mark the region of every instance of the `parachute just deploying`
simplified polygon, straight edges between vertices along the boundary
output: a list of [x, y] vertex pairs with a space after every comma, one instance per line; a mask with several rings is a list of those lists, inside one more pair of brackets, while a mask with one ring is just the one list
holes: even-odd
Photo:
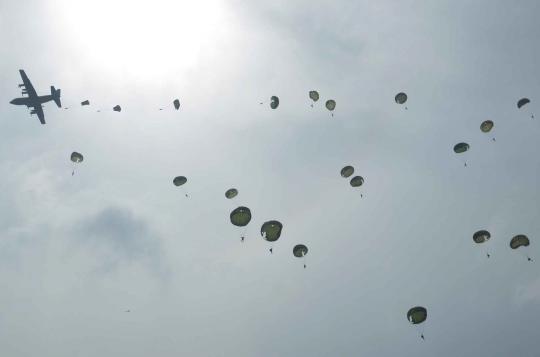
[[313, 104], [319, 100], [319, 93], [317, 91], [313, 90], [309, 92], [309, 98], [314, 102], [311, 105], [312, 108], [313, 106]]
[[271, 109], [276, 109], [279, 105], [279, 98], [277, 96], [273, 96], [271, 97], [271, 101], [270, 105]]
[[117, 112], [121, 112], [121, 106], [119, 105], [115, 105], [117, 106], [113, 107], [113, 110]]
[[81, 106], [86, 106], [90, 105], [90, 104], [89, 100], [86, 100], [81, 102]]
[[517, 106], [519, 110], [520, 109], [525, 105], [531, 102], [530, 101], [528, 98], [523, 98], [521, 99], [517, 102]]
[[175, 99], [173, 102], [174, 108], [177, 110], [179, 110], [180, 106], [180, 102], [179, 99]]

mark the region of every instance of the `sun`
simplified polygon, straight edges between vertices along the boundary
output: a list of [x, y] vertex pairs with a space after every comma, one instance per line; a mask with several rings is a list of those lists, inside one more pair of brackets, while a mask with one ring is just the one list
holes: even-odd
[[57, 0], [51, 3], [57, 19], [60, 14], [62, 36], [69, 41], [69, 46], [80, 55], [83, 61], [104, 71], [119, 72], [140, 77], [160, 75], [172, 72], [176, 73], [187, 69], [196, 64], [202, 49], [207, 48], [222, 30], [223, 3], [219, 0], [193, 1], [175, 0], [151, 0], [147, 1], [129, 0]]

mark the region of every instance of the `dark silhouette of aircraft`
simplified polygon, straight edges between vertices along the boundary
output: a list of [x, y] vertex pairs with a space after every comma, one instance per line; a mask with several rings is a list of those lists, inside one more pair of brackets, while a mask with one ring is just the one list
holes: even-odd
[[[37, 114], [41, 124], [45, 124], [43, 108], [42, 104], [53, 100], [60, 109], [61, 105], [60, 96], [61, 91], [59, 88], [58, 90], [53, 86], [50, 87], [51, 93], [50, 95], [38, 96], [32, 84], [23, 70], [19, 70], [23, 83], [24, 84], [19, 84], [19, 88], [22, 88], [22, 93], [23, 97], [14, 99], [9, 103], [16, 105], [24, 105], [30, 108], [34, 108], [30, 111], [30, 115]], [[24, 95], [28, 95], [25, 98]]]

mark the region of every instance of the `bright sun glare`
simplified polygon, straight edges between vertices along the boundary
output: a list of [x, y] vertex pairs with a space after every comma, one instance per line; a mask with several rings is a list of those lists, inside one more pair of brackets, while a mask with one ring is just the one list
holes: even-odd
[[206, 1], [158, 0], [145, 1], [129, 0], [94, 0], [90, 2], [78, 0], [58, 0], [61, 4], [54, 5], [54, 9], [60, 9], [64, 28], [64, 35], [71, 40], [71, 44], [89, 65], [97, 67], [101, 70], [116, 72], [120, 71], [129, 75], [148, 76], [161, 75], [171, 71], [176, 72], [185, 70], [194, 65], [203, 47], [211, 43], [214, 37], [220, 30], [220, 25], [222, 14], [222, 4], [217, 0]]

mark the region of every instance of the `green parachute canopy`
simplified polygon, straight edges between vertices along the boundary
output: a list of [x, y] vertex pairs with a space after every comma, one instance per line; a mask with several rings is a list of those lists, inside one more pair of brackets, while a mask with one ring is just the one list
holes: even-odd
[[263, 224], [261, 228], [261, 236], [266, 240], [270, 242], [272, 242], [277, 241], [280, 237], [283, 226], [279, 221], [273, 220], [272, 221], [268, 221]]
[[408, 312], [407, 317], [408, 321], [412, 324], [419, 324], [423, 322], [427, 319], [427, 312], [426, 308], [419, 306], [411, 308]]
[[521, 99], [517, 102], [517, 105], [518, 109], [519, 109], [525, 105], [531, 102], [530, 101], [528, 98], [523, 98]]
[[458, 153], [463, 153], [469, 150], [470, 147], [469, 144], [463, 142], [455, 145], [453, 149], [455, 153], [460, 154]]
[[480, 128], [483, 133], [487, 133], [491, 131], [494, 126], [494, 122], [490, 120], [485, 120], [487, 121], [482, 122]]
[[491, 236], [489, 232], [486, 230], [481, 230], [474, 233], [473, 237], [473, 241], [478, 244], [483, 243], [489, 240]]
[[525, 235], [516, 235], [511, 239], [510, 244], [511, 249], [516, 249], [523, 246], [524, 247], [529, 246], [530, 242], [527, 236]]
[[308, 254], [308, 249], [305, 245], [301, 244], [297, 244], [293, 249], [293, 255], [296, 257], [303, 257]]
[[319, 93], [317, 91], [313, 90], [309, 92], [309, 97], [313, 102], [317, 102], [319, 99]]
[[347, 178], [351, 176], [354, 172], [354, 168], [351, 166], [346, 166], [344, 167], [343, 167], [340, 173], [343, 178]]
[[175, 186], [179, 186], [183, 185], [187, 182], [187, 178], [184, 176], [178, 176], [173, 179], [173, 183]]
[[406, 93], [402, 92], [399, 92], [395, 97], [395, 102], [398, 104], [404, 104], [407, 100], [408, 98]]
[[271, 97], [271, 101], [270, 105], [271, 109], [276, 109], [279, 105], [279, 98], [277, 96], [273, 96]]
[[249, 208], [241, 206], [233, 210], [230, 214], [230, 220], [232, 224], [239, 227], [243, 227], [247, 225], [248, 225], [251, 220], [251, 213]]
[[77, 152], [73, 152], [71, 155], [71, 161], [75, 163], [79, 163], [83, 161], [84, 160], [83, 155]]
[[225, 197], [228, 199], [231, 199], [237, 196], [238, 192], [238, 190], [234, 188], [230, 188], [232, 189], [228, 189], [225, 193]]
[[175, 99], [173, 102], [174, 108], [177, 110], [179, 110], [180, 106], [180, 102], [179, 99]]
[[359, 176], [356, 176], [351, 179], [350, 184], [353, 187], [359, 187], [363, 185], [364, 181], [363, 177]]
[[335, 100], [327, 100], [325, 104], [326, 108], [330, 111], [333, 111], [335, 109], [336, 105], [336, 104]]

